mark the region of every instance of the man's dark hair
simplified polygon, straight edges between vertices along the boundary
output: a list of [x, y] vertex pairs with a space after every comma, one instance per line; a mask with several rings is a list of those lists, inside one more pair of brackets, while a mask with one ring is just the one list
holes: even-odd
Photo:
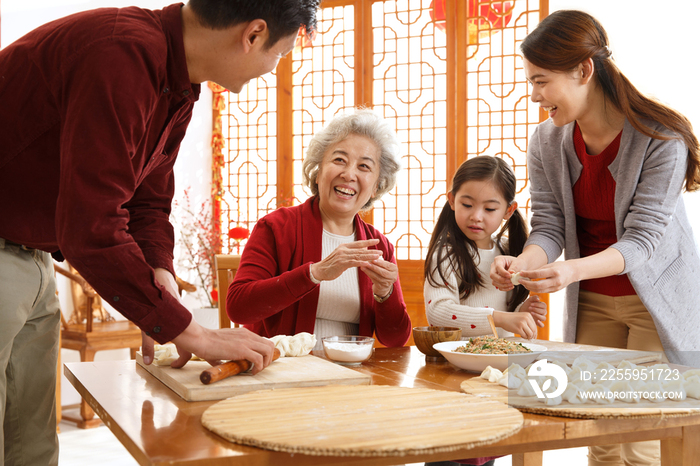
[[269, 37], [264, 47], [270, 48], [282, 38], [298, 31], [300, 27], [304, 27], [308, 35], [316, 30], [316, 14], [321, 0], [191, 0], [187, 3], [203, 25], [212, 29], [224, 29], [260, 18], [265, 21], [269, 29]]

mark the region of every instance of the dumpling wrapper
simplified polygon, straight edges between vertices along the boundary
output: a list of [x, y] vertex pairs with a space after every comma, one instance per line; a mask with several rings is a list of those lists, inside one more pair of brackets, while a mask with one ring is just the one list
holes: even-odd
[[661, 371], [670, 371], [670, 366], [669, 368], [668, 364], [663, 363], [659, 363], [652, 366], [648, 366], [647, 368], [654, 371], [658, 374], [660, 370]]
[[316, 344], [316, 339], [315, 335], [306, 332], [302, 332], [292, 336], [286, 335], [279, 335], [269, 338], [280, 352], [280, 357], [296, 357], [308, 355]]
[[685, 380], [682, 377], [677, 380], [672, 380], [666, 381], [661, 384], [663, 390], [667, 393], [673, 393], [673, 396], [666, 398], [672, 401], [682, 401], [686, 399], [687, 395], [684, 385]]
[[493, 368], [492, 369], [489, 375], [488, 381], [493, 383], [497, 383], [503, 375], [503, 374], [499, 369]]
[[498, 384], [503, 386], [509, 389], [518, 389], [524, 382], [525, 377], [521, 377], [519, 373], [515, 372], [510, 372], [508, 373], [504, 373], [502, 377], [498, 380]]
[[634, 369], [638, 367], [637, 365], [627, 360], [623, 360], [618, 366], [617, 368], [620, 369]]
[[634, 395], [635, 391], [632, 387], [629, 381], [625, 380], [619, 380], [610, 385], [609, 388], [616, 396], [615, 400], [628, 403], [637, 403], [641, 401], [639, 397]]
[[[154, 344], [154, 358], [152, 364], [158, 366], [169, 366], [179, 358], [176, 345], [172, 343], [162, 345], [158, 344]], [[193, 361], [203, 361], [203, 359], [193, 354], [190, 359]]]
[[517, 392], [517, 395], [520, 396], [528, 397], [532, 397], [536, 396], [536, 394], [532, 386], [529, 382], [525, 381], [521, 385]]
[[160, 345], [156, 344], [154, 347], [154, 358], [152, 363], [157, 366], [168, 366], [172, 364], [179, 357], [175, 344], [170, 344]]
[[577, 369], [577, 368], [581, 370], [586, 371], [593, 373], [596, 367], [595, 363], [583, 356], [578, 356], [573, 362], [572, 366], [572, 370]]
[[482, 372], [480, 375], [480, 377], [486, 380], [489, 380], [491, 372], [494, 368], [490, 366], [486, 366], [486, 367]]
[[559, 361], [558, 361], [554, 360], [556, 361], [551, 361], [551, 363], [556, 365], [562, 368], [568, 377], [572, 370], [566, 363]]
[[607, 387], [599, 384], [597, 384], [593, 386], [594, 387], [586, 392], [589, 394], [589, 400], [599, 404], [610, 404], [614, 402], [614, 395], [612, 391]]
[[570, 383], [575, 382], [583, 381], [582, 376], [584, 372], [581, 368], [577, 367], [573, 367], [567, 376]]
[[503, 370], [503, 375], [510, 374], [520, 378], [524, 379], [528, 376], [527, 375], [524, 368], [517, 364], [513, 363], [504, 371]]
[[616, 381], [609, 375], [613, 374], [616, 369], [613, 365], [607, 362], [602, 362], [597, 365], [592, 373], [593, 382], [602, 384], [606, 386], [612, 385]]
[[666, 399], [663, 395], [663, 389], [661, 383], [656, 381], [652, 382], [649, 382], [643, 385], [640, 391], [647, 392], [643, 394], [648, 395], [644, 398], [652, 402], [662, 402]]
[[498, 383], [503, 374], [499, 369], [494, 368], [488, 365], [481, 373], [480, 377], [494, 383]]
[[558, 396], [551, 398], [549, 398], [545, 397], [544, 399], [540, 398], [537, 399], [548, 406], [554, 406], [558, 405], [562, 403], [562, 396], [558, 395]]
[[511, 283], [515, 286], [521, 285], [521, 281], [528, 281], [531, 279], [524, 277], [522, 277], [519, 272], [512, 274], [510, 278], [511, 279]]
[[586, 400], [580, 397], [580, 393], [578, 387], [573, 384], [568, 384], [567, 387], [561, 396], [562, 400], [566, 401], [573, 404], [582, 404], [586, 402]]
[[686, 393], [686, 396], [692, 398], [696, 399], [700, 399], [700, 376], [694, 375], [684, 379], [683, 387]]

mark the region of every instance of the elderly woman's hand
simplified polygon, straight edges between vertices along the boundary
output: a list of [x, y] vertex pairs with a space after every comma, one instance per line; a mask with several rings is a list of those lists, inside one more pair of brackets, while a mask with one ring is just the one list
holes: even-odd
[[360, 269], [369, 276], [373, 283], [373, 292], [376, 296], [383, 297], [389, 295], [392, 290], [392, 287], [398, 278], [398, 269], [397, 265], [380, 257]]
[[347, 269], [353, 267], [365, 267], [371, 262], [381, 257], [383, 251], [375, 249], [368, 249], [368, 247], [375, 245], [379, 243], [379, 239], [370, 239], [343, 244], [336, 249], [322, 261], [315, 263], [310, 266], [311, 275], [317, 280], [321, 281], [328, 280], [333, 280], [337, 278]]

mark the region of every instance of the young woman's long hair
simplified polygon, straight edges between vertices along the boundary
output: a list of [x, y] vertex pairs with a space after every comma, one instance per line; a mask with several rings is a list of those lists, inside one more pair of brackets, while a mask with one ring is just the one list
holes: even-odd
[[[447, 201], [438, 218], [431, 237], [424, 268], [425, 277], [432, 286], [439, 287], [449, 286], [443, 270], [453, 268], [459, 279], [459, 298], [463, 299], [485, 285], [484, 280], [480, 275], [477, 266], [478, 249], [475, 243], [464, 234], [456, 222], [455, 213]], [[469, 181], [491, 181], [509, 205], [514, 201], [516, 189], [516, 179], [512, 170], [502, 159], [488, 156], [479, 156], [467, 160], [459, 167], [454, 177], [451, 192], [455, 198], [463, 184]], [[516, 256], [521, 253], [528, 237], [527, 224], [517, 208], [512, 215], [503, 225], [496, 238], [496, 244], [502, 253]], [[525, 300], [529, 292], [520, 284], [515, 290], [506, 310], [513, 312], [519, 304]], [[435, 280], [434, 271], [440, 276], [441, 281]], [[508, 237], [507, 246], [503, 239], [504, 235]]]
[[651, 138], [666, 140], [674, 137], [660, 134], [643, 123], [643, 119], [655, 121], [676, 134], [688, 146], [688, 158], [685, 181], [685, 190], [690, 191], [700, 190], [700, 147], [689, 120], [682, 114], [661, 103], [647, 97], [637, 90], [613, 62], [606, 32], [598, 21], [587, 13], [574, 10], [561, 10], [548, 15], [524, 40], [521, 49], [525, 58], [537, 67], [555, 71], [572, 71], [581, 63], [590, 58], [594, 64], [596, 80], [602, 87], [606, 100], [617, 108], [637, 131]]

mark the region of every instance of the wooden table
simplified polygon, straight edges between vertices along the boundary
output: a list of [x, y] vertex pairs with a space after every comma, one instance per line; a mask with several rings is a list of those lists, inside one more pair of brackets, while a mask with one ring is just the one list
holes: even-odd
[[[201, 413], [214, 402], [186, 402], [133, 361], [69, 363], [65, 365], [65, 375], [140, 465], [239, 465], [243, 466], [274, 465], [296, 466], [315, 465], [389, 465], [497, 455], [513, 454], [513, 465], [541, 465], [543, 450], [661, 439], [662, 465], [684, 466], [700, 464], [700, 415], [666, 418], [584, 420], [540, 415], [525, 414], [525, 424], [517, 434], [495, 444], [456, 452], [414, 456], [374, 458], [358, 458], [294, 455], [231, 444], [205, 429], [200, 422]], [[355, 369], [372, 377], [372, 384], [427, 388], [459, 391], [461, 382], [476, 375], [458, 369], [446, 362], [426, 363], [424, 355], [414, 347], [376, 349], [372, 360]]]

